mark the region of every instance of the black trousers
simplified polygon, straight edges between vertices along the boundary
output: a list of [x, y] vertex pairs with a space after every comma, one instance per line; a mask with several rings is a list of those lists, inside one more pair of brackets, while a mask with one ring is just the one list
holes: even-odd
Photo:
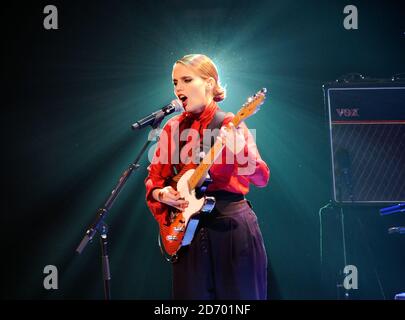
[[267, 298], [267, 258], [261, 232], [254, 212], [249, 201], [245, 199], [238, 202], [218, 201], [212, 213], [201, 216], [198, 228], [190, 245], [182, 247], [178, 253], [178, 261], [173, 264], [173, 299], [196, 299], [205, 300], [216, 299], [237, 300], [241, 299], [252, 300], [263, 300]]

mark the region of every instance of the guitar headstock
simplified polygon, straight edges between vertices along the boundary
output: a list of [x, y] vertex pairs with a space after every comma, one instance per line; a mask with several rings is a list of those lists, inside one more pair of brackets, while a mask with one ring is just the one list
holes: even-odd
[[235, 118], [237, 118], [239, 123], [243, 121], [254, 114], [260, 110], [260, 107], [263, 103], [266, 97], [267, 92], [266, 88], [263, 88], [254, 95], [248, 98], [247, 101], [237, 113]]

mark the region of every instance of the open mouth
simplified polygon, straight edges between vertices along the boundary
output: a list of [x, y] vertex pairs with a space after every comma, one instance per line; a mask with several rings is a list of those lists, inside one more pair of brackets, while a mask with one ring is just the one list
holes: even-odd
[[184, 108], [186, 107], [187, 103], [187, 98], [188, 100], [187, 96], [181, 94], [181, 95], [178, 96], [178, 97], [182, 102]]

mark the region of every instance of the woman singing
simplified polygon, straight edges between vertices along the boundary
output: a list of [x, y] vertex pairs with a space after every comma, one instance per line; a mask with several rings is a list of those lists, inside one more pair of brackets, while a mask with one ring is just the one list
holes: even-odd
[[[193, 239], [189, 245], [181, 247], [177, 253], [178, 259], [173, 264], [173, 299], [267, 299], [267, 257], [259, 225], [251, 204], [245, 197], [249, 190], [250, 183], [260, 187], [267, 186], [270, 174], [269, 168], [261, 158], [251, 134], [243, 121], [236, 129], [231, 122], [235, 114], [223, 112], [216, 103], [225, 99], [225, 90], [221, 87], [216, 66], [208, 56], [197, 54], [190, 54], [176, 61], [173, 67], [172, 77], [175, 95], [182, 102], [184, 109], [183, 113], [170, 119], [164, 127], [163, 132], [167, 137], [180, 136], [184, 130], [193, 130], [198, 133], [199, 138], [195, 147], [201, 147], [204, 130], [217, 121], [222, 129], [217, 137], [224, 145], [223, 154], [231, 154], [231, 162], [228, 155], [225, 162], [213, 164], [209, 171], [211, 181], [205, 194], [216, 198], [216, 203], [212, 212], [201, 216]], [[170, 209], [184, 210], [189, 204], [173, 187], [171, 181], [188, 166], [194, 165], [184, 160], [191, 154], [183, 151], [190, 150], [188, 145], [192, 139], [186, 141], [160, 138], [152, 162], [148, 168], [148, 175], [145, 180], [147, 204], [156, 220], [165, 220]], [[241, 153], [247, 154], [249, 159], [239, 163]], [[167, 161], [159, 161], [164, 153]], [[179, 155], [179, 161], [173, 156], [176, 151]], [[250, 170], [242, 170], [246, 165], [250, 166]], [[222, 130], [229, 124], [231, 130]]]

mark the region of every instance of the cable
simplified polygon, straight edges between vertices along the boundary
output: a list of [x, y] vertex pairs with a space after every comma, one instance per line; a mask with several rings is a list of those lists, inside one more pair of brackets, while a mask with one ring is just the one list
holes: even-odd
[[323, 210], [328, 208], [332, 206], [332, 204], [330, 200], [329, 203], [320, 208], [318, 212], [319, 217], [320, 233], [320, 237], [319, 241], [320, 245], [320, 263], [322, 269], [323, 263], [323, 244], [322, 221], [322, 214]]

